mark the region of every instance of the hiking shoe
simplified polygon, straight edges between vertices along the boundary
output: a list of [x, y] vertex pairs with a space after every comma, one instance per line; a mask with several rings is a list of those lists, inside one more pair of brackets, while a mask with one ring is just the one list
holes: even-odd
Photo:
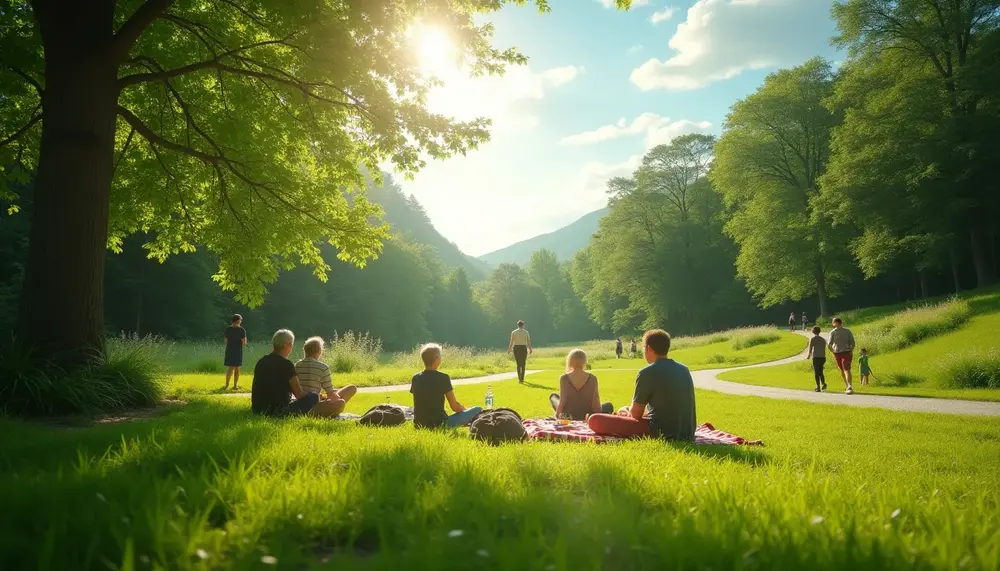
[[822, 391], [821, 390], [820, 388], [817, 388], [813, 390], [818, 393]]
[[822, 390], [825, 391], [827, 390], [827, 386], [826, 383], [823, 383], [822, 386]]
[[850, 395], [854, 392], [852, 387], [848, 387], [845, 392], [846, 394]]

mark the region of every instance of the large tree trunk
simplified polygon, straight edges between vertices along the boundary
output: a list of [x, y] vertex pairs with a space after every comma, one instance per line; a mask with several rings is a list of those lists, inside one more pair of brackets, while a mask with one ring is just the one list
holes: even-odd
[[817, 260], [814, 273], [816, 284], [816, 292], [818, 300], [820, 316], [830, 318], [831, 316], [828, 312], [828, 296], [825, 281], [825, 272], [821, 262]]
[[39, 1], [34, 3], [36, 17], [43, 39], [45, 70], [42, 135], [29, 246], [17, 323], [19, 338], [72, 365], [103, 349], [103, 287], [118, 89], [116, 75], [118, 69], [110, 50], [114, 2], [107, 0], [97, 2]]
[[995, 280], [995, 276], [993, 272], [993, 265], [990, 259], [987, 242], [987, 234], [982, 227], [976, 226], [970, 227], [970, 243], [972, 256], [977, 278], [977, 287], [985, 287], [991, 285]]

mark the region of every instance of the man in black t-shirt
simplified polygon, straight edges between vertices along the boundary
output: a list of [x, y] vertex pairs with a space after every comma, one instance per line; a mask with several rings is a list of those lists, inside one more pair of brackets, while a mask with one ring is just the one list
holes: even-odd
[[314, 416], [335, 416], [343, 409], [331, 401], [321, 401], [319, 394], [303, 391], [298, 381], [294, 365], [288, 358], [294, 345], [294, 335], [290, 330], [283, 329], [276, 332], [272, 338], [273, 352], [259, 359], [255, 367], [253, 382], [251, 389], [251, 405], [253, 413], [275, 416], [310, 414]]
[[696, 412], [693, 379], [687, 367], [667, 357], [670, 346], [670, 336], [663, 330], [646, 331], [643, 340], [646, 361], [649, 365], [640, 371], [637, 377], [632, 408], [627, 411], [622, 411], [618, 415], [596, 414], [589, 416], [588, 425], [597, 434], [627, 437], [649, 435], [679, 441], [693, 441], [696, 427]]
[[[415, 427], [434, 428], [443, 426], [456, 427], [469, 424], [482, 410], [479, 406], [467, 408], [457, 401], [453, 389], [450, 377], [439, 370], [442, 354], [440, 345], [428, 344], [421, 348], [420, 354], [426, 368], [412, 377], [410, 391], [413, 396], [413, 418]], [[446, 398], [455, 414], [448, 416], [444, 408]]]

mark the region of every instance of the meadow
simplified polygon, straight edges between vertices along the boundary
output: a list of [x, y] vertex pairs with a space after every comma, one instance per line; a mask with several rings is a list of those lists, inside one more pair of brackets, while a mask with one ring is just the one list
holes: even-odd
[[[1000, 345], [995, 334], [1000, 330], [1000, 292], [988, 291], [914, 307], [873, 308], [854, 315], [846, 314], [845, 321], [856, 335], [857, 349], [868, 348], [873, 377], [870, 385], [862, 387], [858, 380], [857, 355], [855, 351], [854, 386], [856, 392], [876, 394], [1000, 401]], [[722, 373], [720, 379], [751, 384], [807, 390], [814, 388], [811, 363], [804, 359], [799, 363], [761, 369], [751, 369]], [[824, 372], [831, 390], [843, 390], [843, 384], [832, 358], [828, 355]]]
[[[798, 336], [768, 327], [749, 327], [695, 337], [675, 338], [673, 356], [693, 369], [715, 368], [767, 362], [794, 355], [800, 350], [801, 340]], [[342, 346], [350, 342], [341, 338], [331, 340], [323, 359], [332, 366], [335, 385], [382, 386], [408, 383], [414, 373], [423, 367], [416, 348], [409, 352], [385, 353], [372, 345], [355, 342], [348, 348]], [[179, 356], [170, 366], [172, 373], [167, 394], [174, 398], [184, 398], [198, 394], [223, 393], [224, 374], [218, 345], [213, 346], [214, 356], [206, 349], [208, 343], [184, 343], [154, 345], [164, 359]], [[588, 353], [590, 368], [595, 371], [615, 369], [638, 369], [645, 365], [640, 351], [635, 359], [629, 356], [627, 340], [622, 360], [615, 357], [613, 340], [593, 340], [574, 345], [537, 348], [528, 360], [528, 368], [538, 370], [564, 370], [566, 353], [577, 345]], [[478, 350], [466, 347], [445, 346], [442, 369], [455, 379], [469, 378], [514, 370], [513, 357], [502, 350]], [[249, 392], [252, 385], [252, 365], [263, 351], [260, 344], [254, 344], [244, 360], [249, 366], [244, 367], [240, 385], [241, 392]], [[336, 365], [341, 355], [359, 355], [362, 365], [348, 371]], [[203, 362], [219, 365], [211, 373], [202, 372], [191, 365]], [[347, 339], [355, 339], [359, 336], [349, 335]]]
[[[270, 420], [251, 416], [247, 397], [199, 397], [190, 403], [161, 408], [154, 416], [112, 423], [53, 425], [0, 420], [0, 503], [5, 506], [0, 545], [6, 569], [553, 569], [996, 569], [1000, 561], [1000, 492], [994, 484], [1000, 465], [1000, 419], [976, 419], [748, 398], [698, 391], [698, 420], [765, 443], [765, 448], [694, 446], [643, 440], [609, 445], [537, 442], [490, 447], [467, 439], [467, 430], [420, 432], [411, 427], [365, 428], [350, 422], [309, 419]], [[557, 371], [535, 374], [525, 386], [510, 380], [493, 385], [498, 406], [510, 406], [531, 417], [550, 414], [545, 396], [556, 387]], [[630, 400], [634, 372], [606, 371], [600, 374], [602, 397], [619, 404]], [[382, 394], [359, 394], [347, 410], [358, 413], [384, 400]], [[464, 404], [481, 404], [482, 385], [455, 387]], [[411, 403], [408, 392], [390, 393], [392, 402]]]

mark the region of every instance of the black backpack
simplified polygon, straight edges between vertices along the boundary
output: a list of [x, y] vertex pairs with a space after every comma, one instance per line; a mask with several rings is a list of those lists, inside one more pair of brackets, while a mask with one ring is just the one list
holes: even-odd
[[396, 426], [404, 423], [406, 419], [406, 415], [403, 407], [397, 405], [387, 404], [380, 404], [370, 409], [358, 420], [358, 424], [368, 426]]
[[470, 426], [470, 437], [477, 440], [481, 440], [493, 445], [505, 442], [524, 440], [526, 434], [519, 414], [513, 410], [508, 408], [486, 409], [474, 418]]

